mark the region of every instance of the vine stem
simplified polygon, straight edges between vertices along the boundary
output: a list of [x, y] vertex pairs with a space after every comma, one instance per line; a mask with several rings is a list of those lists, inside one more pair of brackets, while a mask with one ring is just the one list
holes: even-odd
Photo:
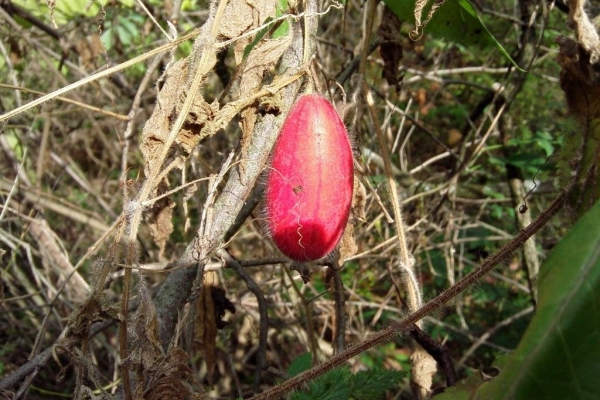
[[250, 398], [249, 400], [262, 400], [279, 398], [290, 391], [294, 390], [330, 370], [343, 364], [352, 358], [373, 347], [390, 341], [399, 334], [408, 331], [411, 326], [452, 299], [488, 273], [498, 264], [506, 260], [533, 235], [552, 219], [564, 205], [569, 191], [565, 190], [530, 224], [492, 256], [484, 261], [480, 267], [468, 274], [454, 285], [444, 291], [439, 295], [405, 318], [383, 330], [376, 333], [342, 353], [338, 354], [322, 364], [294, 377], [278, 386]]

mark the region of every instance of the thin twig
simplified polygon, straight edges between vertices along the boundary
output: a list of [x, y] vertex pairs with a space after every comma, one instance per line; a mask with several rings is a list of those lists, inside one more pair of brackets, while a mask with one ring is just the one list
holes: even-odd
[[333, 342], [334, 354], [341, 354], [345, 348], [346, 313], [345, 306], [344, 287], [341, 275], [341, 267], [339, 264], [339, 258], [336, 258], [333, 265], [329, 267], [332, 275], [334, 287], [335, 309], [335, 334]]

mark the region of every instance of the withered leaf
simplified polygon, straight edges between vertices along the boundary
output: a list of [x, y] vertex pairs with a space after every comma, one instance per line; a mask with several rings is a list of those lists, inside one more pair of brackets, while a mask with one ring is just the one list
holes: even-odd
[[[174, 229], [172, 221], [172, 216], [175, 203], [168, 196], [160, 199], [154, 203], [152, 207], [146, 215], [146, 217], [151, 234], [159, 249], [158, 259], [162, 259], [167, 241]], [[168, 190], [166, 183], [161, 183], [158, 190], [159, 192]]]
[[154, 376], [150, 379], [143, 396], [143, 400], [159, 400], [168, 399], [179, 400], [188, 399], [191, 393], [186, 383], [193, 381], [193, 370], [188, 366], [189, 359], [188, 354], [181, 349], [175, 347], [171, 349], [169, 353], [159, 364], [160, 368], [158, 368]]
[[[224, 13], [223, 22], [220, 27], [219, 32], [222, 37], [229, 39], [238, 37], [248, 29], [262, 25], [269, 17], [273, 18], [276, 12], [275, 3], [271, 1], [261, 0], [231, 0], [227, 6]], [[243, 54], [245, 47], [253, 39], [249, 37], [243, 40], [237, 40], [234, 47], [235, 62], [238, 66], [242, 62]]]
[[207, 380], [212, 384], [216, 362], [216, 342], [218, 330], [223, 328], [226, 324], [223, 319], [226, 310], [235, 313], [235, 306], [226, 297], [224, 290], [216, 286], [217, 279], [215, 272], [207, 272], [205, 276], [204, 284], [200, 295], [196, 304], [195, 337], [193, 349], [202, 354], [207, 366]]
[[380, 53], [384, 62], [384, 66], [382, 75], [390, 85], [396, 88], [396, 91], [400, 90], [401, 83], [401, 79], [398, 71], [400, 62], [403, 56], [402, 46], [400, 41], [401, 35], [400, 30], [401, 22], [397, 15], [387, 7], [384, 7], [381, 23], [378, 30], [378, 34], [382, 40], [380, 47]]
[[146, 371], [153, 371], [157, 366], [158, 361], [163, 358], [163, 354], [162, 347], [158, 338], [158, 323], [154, 303], [144, 281], [142, 279], [138, 284], [138, 295], [139, 301], [137, 310], [133, 316], [128, 330], [130, 334], [131, 352], [127, 361], [135, 365], [141, 366]]

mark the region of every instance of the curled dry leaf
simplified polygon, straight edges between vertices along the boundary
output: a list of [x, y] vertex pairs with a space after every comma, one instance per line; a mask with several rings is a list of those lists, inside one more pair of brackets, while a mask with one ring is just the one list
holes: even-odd
[[380, 26], [379, 25], [378, 34], [383, 41], [380, 46], [380, 51], [384, 64], [382, 75], [390, 85], [396, 88], [396, 91], [400, 90], [401, 79], [398, 72], [399, 65], [403, 55], [402, 47], [400, 42], [401, 34], [400, 32], [401, 22], [397, 15], [386, 6], [384, 8]]
[[212, 385], [214, 372], [216, 365], [216, 342], [218, 330], [224, 328], [227, 323], [223, 320], [226, 310], [235, 313], [235, 305], [226, 297], [225, 292], [222, 288], [215, 286], [217, 282], [217, 275], [213, 272], [206, 272], [205, 277], [204, 284], [201, 295], [196, 303], [196, 309], [194, 352], [202, 354], [207, 366], [207, 379]]
[[575, 32], [578, 44], [589, 57], [590, 64], [596, 64], [600, 63], [600, 37], [592, 20], [587, 14], [585, 10], [585, 6], [586, 0], [571, 0], [569, 6], [569, 19], [570, 25]]
[[190, 391], [186, 383], [193, 381], [193, 372], [188, 365], [188, 361], [189, 355], [181, 349], [177, 348], [172, 348], [167, 356], [159, 363], [160, 367], [145, 389], [143, 399], [146, 400], [161, 400], [163, 399], [176, 400], [190, 399]]
[[349, 222], [346, 226], [339, 245], [339, 260], [340, 266], [346, 260], [356, 254], [358, 249], [354, 236], [355, 225], [353, 223]]
[[[152, 207], [146, 215], [147, 222], [152, 236], [159, 249], [158, 259], [162, 259], [168, 238], [173, 231], [172, 216], [175, 203], [168, 196], [162, 198], [154, 203]], [[168, 190], [168, 188], [165, 184], [161, 184], [159, 191], [164, 190]]]
[[420, 399], [427, 399], [431, 392], [431, 388], [433, 381], [433, 376], [437, 371], [437, 363], [420, 345], [416, 345], [415, 351], [411, 355], [412, 370], [411, 371], [411, 385], [415, 393], [417, 393]]
[[162, 351], [162, 347], [158, 338], [158, 325], [155, 307], [151, 295], [143, 281], [140, 281], [138, 285], [138, 296], [139, 300], [138, 307], [133, 317], [129, 328], [131, 348], [129, 359], [124, 362], [129, 362], [136, 366], [141, 366], [144, 371], [153, 371], [157, 368], [158, 362], [163, 356]]
[[182, 146], [182, 148], [186, 155], [190, 154], [201, 138], [201, 134], [202, 130], [207, 124], [215, 119], [219, 110], [219, 106], [216, 100], [209, 104], [201, 96], [197, 95], [191, 107], [187, 118], [177, 136], [176, 143]]
[[176, 119], [175, 111], [178, 107], [179, 101], [178, 95], [179, 89], [185, 85], [187, 72], [187, 64], [186, 60], [179, 60], [171, 65], [167, 70], [163, 78], [164, 83], [157, 96], [157, 103], [152, 115], [144, 126], [142, 134], [142, 141], [140, 145], [140, 149], [144, 160], [144, 172], [146, 176], [150, 176], [151, 168], [159, 168], [160, 165], [155, 166], [168, 137], [171, 125]]
[[[251, 28], [261, 26], [270, 17], [275, 17], [275, 2], [268, 0], [231, 0], [225, 9], [223, 21], [220, 27], [219, 32], [222, 37], [229, 39], [238, 37], [243, 33]], [[244, 49], [251, 42], [252, 38], [250, 35], [248, 38], [236, 41], [234, 48], [235, 61], [238, 66], [242, 62]]]
[[[262, 42], [250, 52], [244, 64], [240, 82], [240, 97], [249, 97], [259, 88], [264, 78], [265, 73], [273, 67], [287, 48], [291, 42], [291, 35], [280, 39], [272, 40], [266, 40]], [[242, 157], [248, 157], [248, 139], [254, 130], [254, 125], [257, 118], [256, 105], [248, 107], [241, 112], [242, 144]]]
[[150, 294], [143, 280], [138, 283], [138, 292], [139, 304], [129, 329], [131, 349], [130, 355], [124, 362], [131, 365], [132, 369], [138, 369], [143, 372], [143, 376], [137, 376], [138, 384], [144, 384], [143, 399], [187, 399], [190, 394], [187, 383], [194, 381], [192, 371], [188, 364], [188, 354], [179, 348], [173, 347], [167, 355], [164, 354], [158, 336], [158, 325], [155, 307]]
[[349, 258], [356, 254], [358, 250], [354, 236], [355, 226], [360, 222], [365, 221], [366, 193], [365, 188], [355, 174], [354, 179], [354, 190], [351, 209], [351, 218], [349, 219], [339, 245], [339, 264], [341, 265]]
[[[77, 385], [75, 390], [74, 399], [79, 394], [84, 392], [89, 389], [83, 383], [83, 377], [87, 377], [98, 387], [99, 384], [97, 366], [92, 357], [90, 350], [90, 331], [93, 323], [108, 320], [118, 321], [119, 317], [118, 312], [115, 308], [108, 305], [109, 301], [102, 294], [95, 296], [91, 296], [71, 315], [64, 338], [56, 348], [55, 351], [57, 355], [66, 354], [70, 361], [70, 365], [76, 366], [77, 376]], [[62, 381], [68, 371], [68, 365], [64, 366], [60, 364], [59, 360], [55, 356], [55, 359], [61, 367], [57, 377], [57, 381]]]

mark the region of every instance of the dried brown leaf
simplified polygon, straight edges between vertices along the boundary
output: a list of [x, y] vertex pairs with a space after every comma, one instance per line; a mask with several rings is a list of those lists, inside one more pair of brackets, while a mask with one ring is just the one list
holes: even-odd
[[351, 223], [348, 223], [345, 229], [339, 245], [339, 261], [342, 265], [344, 261], [349, 258], [356, 254], [358, 249], [354, 236], [354, 231], [355, 225]]
[[433, 376], [437, 371], [437, 363], [420, 345], [416, 345], [415, 351], [411, 354], [411, 362], [412, 366], [411, 375], [411, 386], [420, 399], [427, 399], [430, 393], [433, 381]]
[[146, 177], [151, 175], [150, 168], [154, 166], [167, 140], [172, 122], [178, 117], [175, 112], [178, 108], [179, 104], [179, 89], [185, 86], [187, 75], [187, 60], [179, 60], [171, 65], [165, 73], [163, 85], [157, 96], [157, 103], [152, 115], [144, 126], [142, 134], [142, 140], [140, 147], [144, 161], [144, 170]]
[[226, 296], [225, 290], [215, 285], [216, 283], [216, 274], [213, 272], [206, 272], [203, 289], [200, 297], [196, 303], [196, 313], [195, 328], [196, 338], [194, 342], [194, 352], [202, 354], [207, 365], [207, 380], [212, 384], [214, 371], [216, 366], [216, 342], [218, 330], [225, 327], [226, 323], [223, 318], [227, 310], [235, 314], [235, 306]]
[[[275, 3], [269, 0], [231, 0], [225, 10], [223, 22], [220, 27], [219, 32], [221, 36], [227, 39], [236, 38], [246, 31], [264, 24], [267, 18], [271, 18], [275, 17]], [[236, 41], [234, 48], [235, 61], [238, 66], [242, 61], [244, 49], [251, 42], [252, 38], [250, 35], [248, 38]]]
[[249, 54], [247, 59], [243, 66], [240, 83], [240, 91], [241, 97], [250, 96], [258, 86], [262, 83], [265, 72], [271, 69], [280, 58], [291, 42], [291, 35], [279, 39], [269, 40], [264, 40], [257, 45]]
[[596, 64], [600, 62], [600, 36], [596, 30], [591, 18], [586, 14], [585, 7], [586, 0], [571, 0], [569, 6], [569, 19], [570, 25], [575, 32], [577, 38], [577, 42], [588, 56], [591, 64]]
[[[291, 42], [291, 34], [286, 37], [275, 40], [266, 40], [262, 42], [250, 52], [246, 61], [243, 66], [240, 83], [240, 97], [249, 97], [261, 86], [265, 73], [273, 67], [288, 47]], [[248, 157], [247, 140], [254, 130], [254, 125], [257, 119], [256, 106], [250, 106], [243, 110], [241, 114], [242, 142], [242, 157]]]
[[193, 372], [188, 364], [188, 354], [181, 349], [174, 347], [164, 358], [160, 363], [156, 373], [150, 380], [144, 392], [143, 400], [160, 400], [169, 399], [178, 400], [189, 399], [191, 392], [187, 384], [193, 381]]
[[[152, 236], [159, 249], [158, 259], [162, 259], [166, 244], [170, 235], [174, 229], [172, 221], [172, 216], [175, 203], [167, 196], [156, 201], [146, 215], [147, 222]], [[160, 184], [158, 190], [160, 195], [160, 191], [167, 191], [168, 189], [167, 184]]]
[[387, 7], [385, 6], [378, 31], [378, 34], [382, 40], [380, 47], [380, 51], [384, 64], [382, 75], [390, 85], [396, 88], [396, 91], [400, 90], [401, 79], [398, 72], [400, 62], [403, 56], [403, 52], [400, 40], [401, 36], [400, 28], [401, 22], [397, 15]]
[[141, 366], [144, 371], [154, 371], [157, 367], [158, 363], [163, 357], [162, 347], [158, 338], [158, 323], [154, 303], [143, 279], [138, 285], [138, 294], [139, 302], [138, 307], [129, 325], [131, 349], [127, 362], [137, 366]]
[[366, 222], [366, 207], [367, 193], [364, 185], [360, 181], [356, 175], [354, 177], [354, 188], [352, 204], [352, 214], [354, 219], [361, 222]]
[[344, 261], [356, 254], [358, 250], [354, 236], [355, 226], [360, 222], [365, 221], [366, 194], [366, 190], [355, 174], [354, 179], [354, 188], [351, 212], [351, 217], [347, 224], [339, 245], [339, 261], [340, 265], [344, 263]]

